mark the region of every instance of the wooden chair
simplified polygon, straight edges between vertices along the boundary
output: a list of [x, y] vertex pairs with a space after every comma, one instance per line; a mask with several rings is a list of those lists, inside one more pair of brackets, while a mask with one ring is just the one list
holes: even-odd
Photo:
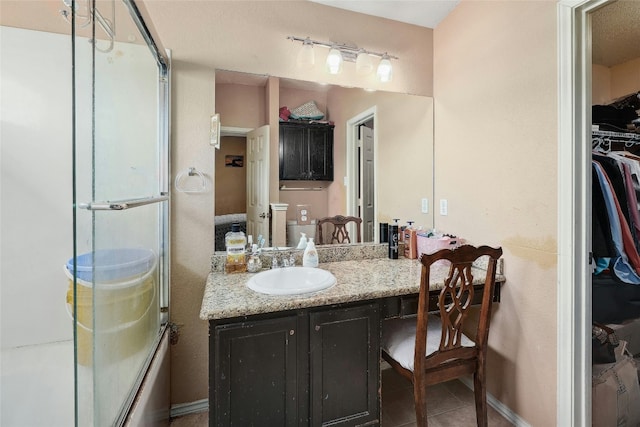
[[[323, 218], [316, 221], [317, 226], [316, 237], [316, 243], [319, 244], [348, 243], [352, 243], [351, 239], [345, 225], [351, 222], [356, 222], [357, 238], [357, 243], [361, 243], [361, 227], [362, 219], [358, 217], [337, 215], [336, 216]], [[326, 223], [334, 225], [330, 241], [324, 241], [323, 236], [323, 224], [328, 224]]]
[[[487, 346], [497, 260], [502, 254], [502, 249], [485, 246], [476, 247], [465, 245], [454, 250], [444, 249], [430, 255], [424, 254], [421, 258], [422, 267], [417, 318], [392, 319], [386, 321], [383, 327], [382, 356], [396, 371], [413, 382], [417, 426], [427, 427], [426, 387], [473, 373], [477, 426], [487, 427], [487, 411], [485, 373]], [[463, 327], [472, 325], [475, 320], [468, 319], [470, 306], [474, 296], [473, 279], [471, 272], [471, 264], [481, 256], [488, 256], [488, 261], [475, 339], [463, 335]], [[439, 295], [439, 315], [428, 314], [429, 296], [429, 282], [431, 266], [438, 260], [447, 260], [451, 262], [447, 278]]]

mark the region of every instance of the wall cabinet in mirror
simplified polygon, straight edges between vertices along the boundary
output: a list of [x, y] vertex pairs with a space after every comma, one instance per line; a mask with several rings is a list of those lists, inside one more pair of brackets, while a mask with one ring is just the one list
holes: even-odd
[[334, 126], [327, 124], [299, 122], [284, 122], [280, 124], [279, 145], [279, 180], [308, 180], [333, 181], [333, 134]]

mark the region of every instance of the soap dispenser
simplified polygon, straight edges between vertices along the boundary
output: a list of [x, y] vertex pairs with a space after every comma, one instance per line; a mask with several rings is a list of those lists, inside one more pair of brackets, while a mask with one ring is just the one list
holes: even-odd
[[403, 233], [404, 235], [404, 257], [410, 259], [415, 259], [418, 257], [417, 248], [417, 230], [413, 226], [413, 221], [407, 221], [408, 224]]
[[303, 261], [302, 265], [305, 267], [317, 267], [319, 263], [318, 254], [314, 243], [313, 238], [309, 238], [308, 242], [305, 249], [303, 256]]
[[307, 240], [306, 233], [300, 232], [301, 236], [299, 242], [297, 246], [297, 249], [305, 249], [307, 246], [308, 241]]

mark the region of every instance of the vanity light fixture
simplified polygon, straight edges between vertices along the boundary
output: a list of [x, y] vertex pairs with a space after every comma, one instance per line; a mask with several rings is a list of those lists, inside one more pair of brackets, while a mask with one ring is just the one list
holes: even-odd
[[303, 45], [302, 49], [298, 52], [297, 62], [298, 66], [302, 68], [310, 68], [314, 66], [315, 62], [315, 57], [313, 48], [313, 44], [308, 37], [303, 40]]
[[364, 49], [360, 49], [357, 55], [356, 64], [356, 72], [360, 75], [364, 75], [368, 74], [373, 71], [373, 63], [370, 56]]
[[330, 49], [330, 50], [326, 60], [326, 64], [327, 70], [330, 74], [335, 74], [333, 75], [339, 74], [342, 70], [343, 58], [341, 53], [339, 49], [335, 46]]
[[344, 61], [356, 63], [356, 72], [360, 75], [365, 75], [372, 72], [374, 68], [372, 57], [376, 57], [380, 58], [376, 74], [379, 81], [384, 82], [389, 82], [392, 78], [392, 68], [391, 59], [397, 60], [398, 57], [384, 53], [373, 52], [356, 46], [331, 42], [325, 42], [313, 40], [308, 37], [303, 38], [292, 36], [286, 38], [292, 41], [302, 42], [303, 46], [297, 57], [297, 63], [299, 67], [310, 68], [315, 64], [315, 59], [314, 46], [318, 45], [330, 49], [329, 53], [326, 59], [326, 67], [328, 72], [335, 75], [341, 72]]
[[379, 81], [383, 82], [387, 82], [391, 81], [392, 77], [392, 66], [388, 55], [385, 53], [382, 57], [377, 69], [376, 73]]

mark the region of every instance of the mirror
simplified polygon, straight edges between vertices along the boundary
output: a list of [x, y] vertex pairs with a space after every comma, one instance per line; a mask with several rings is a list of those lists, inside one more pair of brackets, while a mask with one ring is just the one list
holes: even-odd
[[[325, 115], [324, 119], [334, 123], [333, 181], [278, 181], [275, 187], [280, 191], [269, 196], [269, 202], [288, 203], [287, 228], [298, 219], [299, 206], [306, 208], [310, 219], [340, 214], [362, 216], [363, 207], [359, 206], [367, 198], [360, 183], [373, 182], [369, 194], [373, 217], [368, 226], [363, 226], [363, 242], [378, 242], [379, 223], [392, 223], [398, 217], [402, 226], [409, 220], [426, 229], [433, 228], [433, 98], [429, 97], [379, 91], [371, 92], [358, 88], [350, 88], [281, 78], [271, 79], [277, 82], [278, 108], [285, 106], [290, 110], [312, 100]], [[266, 124], [275, 113], [268, 108], [267, 83], [270, 77], [230, 71], [216, 70], [216, 111], [219, 115], [223, 129], [254, 129]], [[230, 219], [229, 215], [245, 214], [246, 196], [246, 172], [225, 167], [225, 158], [246, 155], [246, 140], [236, 135], [226, 137], [223, 130], [220, 150], [216, 150], [216, 229]], [[362, 167], [361, 152], [357, 139], [361, 124], [373, 129], [373, 169]], [[271, 130], [269, 167], [276, 170], [271, 179], [277, 179], [279, 143], [277, 133]], [[296, 246], [301, 228], [295, 228], [287, 239], [287, 246]], [[223, 250], [224, 246], [216, 245], [216, 250]], [[315, 228], [309, 225], [303, 231]]]

